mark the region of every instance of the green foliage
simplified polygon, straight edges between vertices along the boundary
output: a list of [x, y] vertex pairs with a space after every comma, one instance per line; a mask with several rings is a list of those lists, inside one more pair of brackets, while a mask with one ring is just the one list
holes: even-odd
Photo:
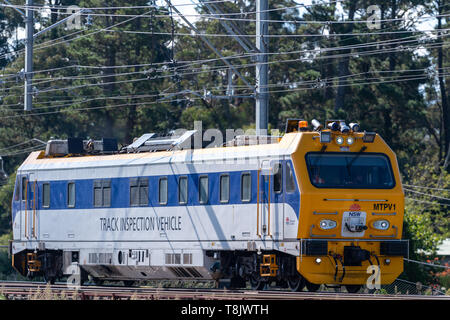
[[[341, 1], [339, 5], [316, 1], [314, 6], [281, 10], [299, 5], [291, 0], [269, 1], [271, 20], [299, 21], [304, 20], [310, 23], [269, 23], [269, 34], [283, 36], [268, 38], [270, 79], [269, 128], [283, 131], [286, 118], [325, 119], [339, 118], [360, 123], [362, 130], [378, 132], [396, 153], [405, 184], [437, 189], [406, 188], [404, 238], [411, 239], [410, 258], [425, 259], [425, 252], [433, 255], [440, 240], [450, 236], [448, 211], [450, 194], [449, 165], [443, 169], [448, 141], [443, 132], [449, 124], [444, 121], [443, 95], [436, 75], [422, 70], [437, 70], [441, 48], [443, 68], [449, 68], [449, 62], [448, 37], [442, 37], [442, 43], [433, 37], [421, 38], [418, 32], [404, 32], [406, 27], [401, 21], [406, 10], [415, 7], [417, 14], [436, 15], [441, 7], [436, 0]], [[17, 153], [8, 157], [7, 148], [33, 138], [44, 140], [79, 136], [93, 138], [116, 137], [120, 144], [129, 144], [135, 137], [147, 132], [165, 133], [181, 127], [191, 129], [194, 121], [202, 121], [204, 130], [210, 128], [231, 129], [255, 127], [254, 99], [238, 96], [254, 94], [235, 73], [232, 82], [237, 96], [227, 99], [209, 99], [203, 95], [224, 96], [228, 83], [228, 69], [199, 37], [177, 35], [173, 40], [170, 33], [187, 34], [192, 31], [175, 20], [162, 16], [167, 15], [166, 8], [122, 8], [133, 6], [148, 6], [149, 0], [68, 0], [48, 1], [38, 0], [39, 5], [47, 4], [52, 9], [49, 16], [34, 15], [43, 28], [61, 19], [57, 12], [72, 4], [82, 7], [117, 7], [110, 10], [96, 10], [89, 25], [83, 15], [83, 29], [74, 31], [58, 27], [35, 40], [34, 70], [59, 70], [34, 73], [33, 81], [39, 91], [33, 99], [35, 117], [21, 113], [23, 98], [22, 79], [14, 77], [1, 77], [0, 96], [0, 151], [9, 177], [0, 188], [0, 235], [11, 231], [11, 205], [16, 169], [26, 159], [28, 145], [13, 149]], [[6, 54], [23, 49], [24, 40], [15, 41], [15, 35], [24, 20], [13, 10], [0, 7], [0, 66], [2, 75], [15, 75], [24, 67], [23, 54]], [[208, 37], [214, 46], [235, 65], [246, 80], [254, 84], [255, 72], [254, 61], [234, 38]], [[355, 20], [366, 20], [369, 14], [365, 8], [378, 3], [384, 19], [399, 19], [382, 22], [382, 31], [399, 32], [394, 34], [373, 32], [364, 23], [348, 24], [340, 23], [324, 25], [313, 21], [343, 22], [353, 12]], [[213, 34], [226, 33], [220, 20], [202, 18], [194, 23], [200, 32]], [[225, 12], [255, 12], [255, 2], [236, 1], [216, 4]], [[255, 33], [255, 22], [236, 20], [235, 24], [247, 35]], [[405, 274], [413, 281], [423, 267], [406, 264]], [[416, 49], [416, 45], [432, 45], [427, 54], [421, 56]], [[384, 42], [405, 40], [404, 48]], [[148, 17], [132, 18], [128, 15], [144, 14]], [[200, 6], [196, 9], [202, 13], [210, 13]], [[238, 17], [253, 19], [254, 15], [243, 15]], [[350, 46], [363, 45], [356, 50]], [[448, 76], [443, 83], [448, 86]]]
[[11, 203], [13, 195], [16, 175], [14, 171], [14, 173], [10, 175], [6, 183], [0, 187], [0, 235], [7, 233], [11, 230], [12, 226], [11, 225]]
[[[12, 263], [7, 251], [5, 248], [0, 248], [0, 279], [3, 280], [8, 279], [17, 278], [17, 274], [15, 270], [12, 268], [11, 263]], [[12, 233], [9, 232], [0, 236], [0, 245], [7, 245], [9, 240], [12, 239]]]

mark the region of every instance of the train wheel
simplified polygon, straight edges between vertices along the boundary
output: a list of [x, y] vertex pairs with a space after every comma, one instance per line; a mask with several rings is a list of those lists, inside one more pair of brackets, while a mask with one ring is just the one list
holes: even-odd
[[263, 290], [266, 284], [266, 283], [260, 276], [256, 274], [252, 274], [250, 277], [250, 283], [252, 290]]
[[305, 279], [306, 287], [307, 288], [309, 292], [315, 292], [320, 288], [320, 284], [315, 284], [311, 283]]
[[298, 276], [293, 276], [289, 277], [287, 281], [289, 286], [290, 290], [294, 292], [298, 292], [302, 291], [305, 285], [305, 279], [300, 275], [296, 275]]
[[359, 292], [362, 286], [360, 285], [346, 285], [345, 287], [348, 292], [351, 293], [355, 293]]

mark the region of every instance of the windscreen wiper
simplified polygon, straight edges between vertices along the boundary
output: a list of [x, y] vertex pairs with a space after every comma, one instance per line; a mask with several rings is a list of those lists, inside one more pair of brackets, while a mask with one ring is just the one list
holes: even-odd
[[367, 148], [366, 146], [363, 146], [355, 156], [347, 165], [347, 169], [349, 176], [351, 176], [350, 169], [350, 168], [353, 164], [359, 157]]

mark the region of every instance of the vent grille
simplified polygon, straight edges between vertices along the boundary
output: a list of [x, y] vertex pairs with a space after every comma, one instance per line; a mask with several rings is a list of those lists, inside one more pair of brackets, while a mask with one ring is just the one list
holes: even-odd
[[88, 259], [88, 263], [93, 264], [111, 264], [112, 262], [112, 253], [89, 253]]
[[192, 253], [186, 253], [184, 254], [183, 255], [183, 264], [192, 264]]
[[179, 253], [167, 253], [165, 257], [165, 263], [168, 264], [181, 264], [181, 254]]

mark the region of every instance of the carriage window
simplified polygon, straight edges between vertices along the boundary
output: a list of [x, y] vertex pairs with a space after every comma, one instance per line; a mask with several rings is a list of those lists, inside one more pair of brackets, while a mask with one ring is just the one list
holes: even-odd
[[27, 192], [27, 186], [28, 182], [27, 177], [22, 177], [22, 198], [20, 199], [25, 200], [26, 200]]
[[148, 188], [148, 178], [134, 178], [130, 179], [130, 205], [133, 206], [144, 206], [148, 205], [148, 197], [149, 193]]
[[179, 178], [178, 190], [178, 194], [179, 198], [178, 199], [180, 204], [185, 204], [187, 203], [188, 187], [188, 181], [187, 177], [183, 176]]
[[203, 204], [208, 202], [208, 176], [201, 176], [199, 179], [199, 202]]
[[294, 178], [293, 171], [290, 164], [288, 162], [286, 165], [286, 191], [289, 192], [294, 192], [295, 190], [295, 182]]
[[50, 184], [48, 183], [44, 183], [43, 186], [43, 195], [42, 199], [43, 203], [42, 204], [44, 208], [49, 208], [50, 206]]
[[68, 183], [67, 203], [68, 207], [75, 207], [75, 194], [76, 196], [75, 189], [75, 183], [73, 182], [69, 182], [71, 183]]
[[97, 207], [110, 207], [111, 203], [111, 181], [109, 180], [96, 180], [98, 181], [94, 181], [94, 206]]
[[225, 202], [229, 202], [229, 187], [230, 189], [229, 182], [229, 175], [227, 174], [225, 175], [221, 175], [220, 178], [220, 202], [227, 203]]
[[246, 173], [241, 175], [241, 200], [247, 202], [251, 200], [251, 175], [250, 173]]
[[159, 203], [162, 204], [167, 204], [168, 186], [167, 177], [166, 177], [159, 179]]
[[276, 169], [274, 176], [274, 192], [277, 193], [281, 193], [282, 191], [282, 164], [277, 162]]

